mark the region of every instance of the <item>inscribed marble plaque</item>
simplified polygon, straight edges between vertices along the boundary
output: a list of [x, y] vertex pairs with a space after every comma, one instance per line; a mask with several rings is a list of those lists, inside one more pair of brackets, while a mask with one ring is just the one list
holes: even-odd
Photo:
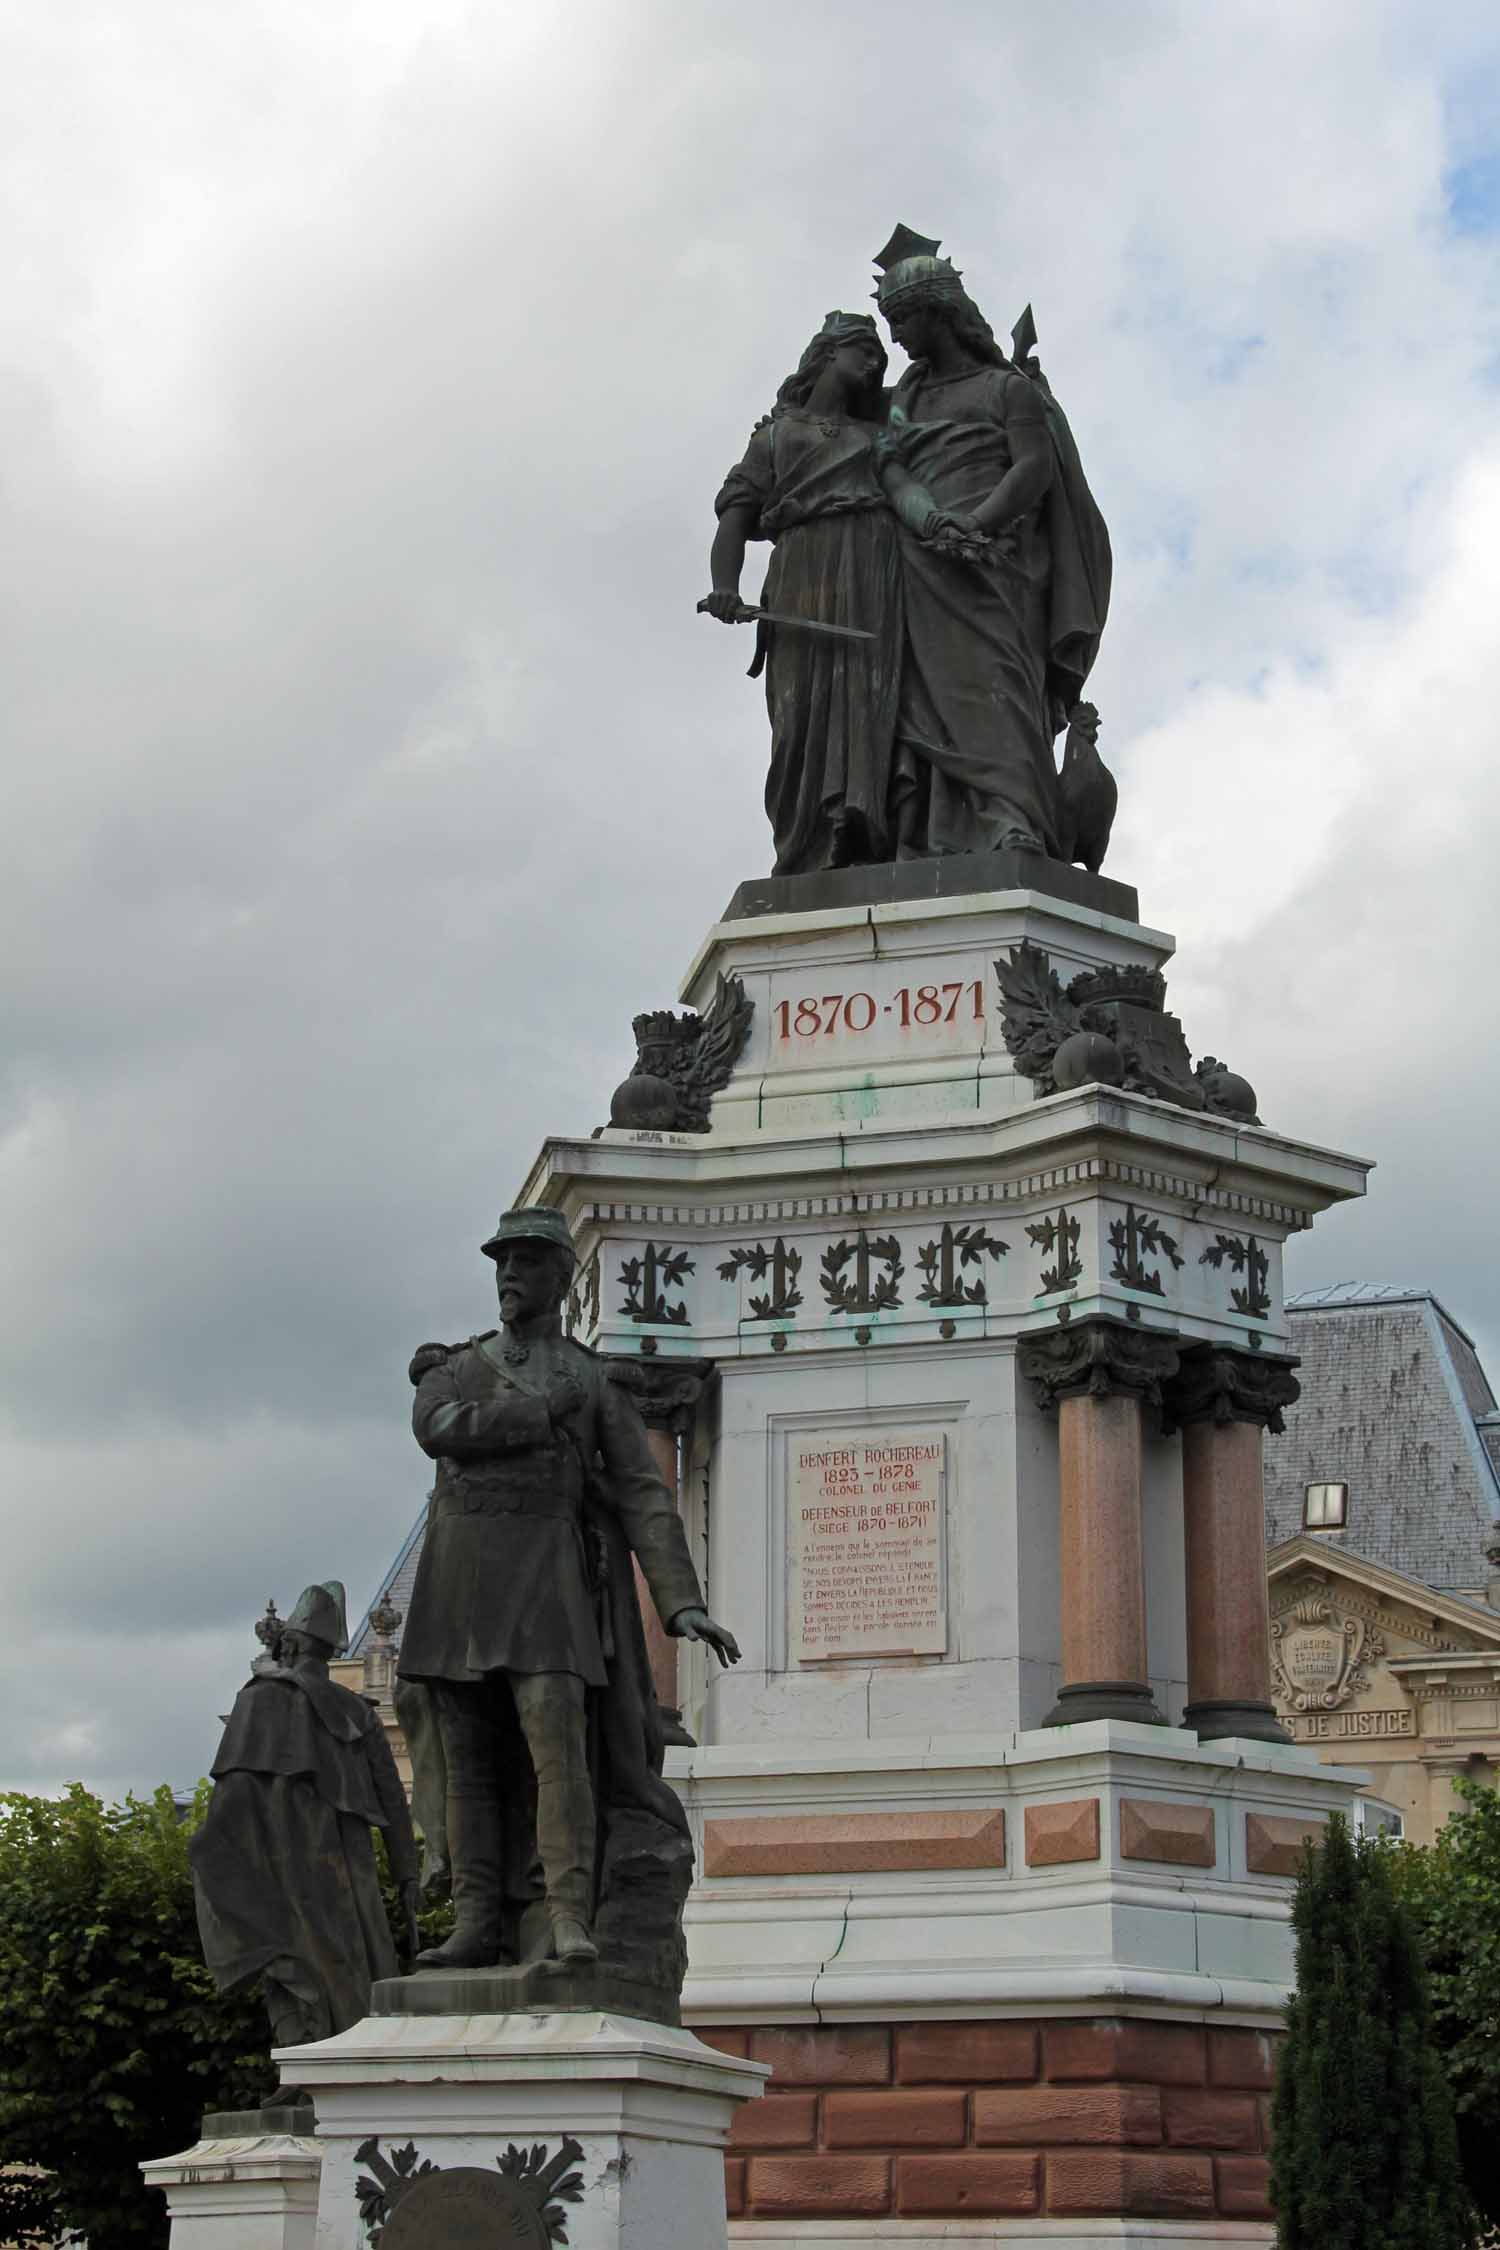
[[844, 1660], [876, 1655], [941, 1654], [946, 1650], [945, 1492], [946, 1440], [942, 1435], [892, 1432], [873, 1437], [841, 1433], [791, 1439], [788, 1482], [791, 1654], [797, 1662]]

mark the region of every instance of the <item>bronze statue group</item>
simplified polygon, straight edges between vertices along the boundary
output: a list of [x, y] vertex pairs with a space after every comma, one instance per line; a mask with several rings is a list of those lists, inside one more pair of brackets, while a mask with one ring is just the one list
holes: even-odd
[[[893, 389], [885, 389], [886, 353], [871, 315], [830, 312], [718, 493], [711, 592], [698, 607], [731, 624], [750, 615], [738, 592], [747, 543], [772, 542], [754, 669], [764, 671], [773, 743], [766, 797], [779, 874], [1014, 848], [1098, 866], [1099, 795], [1111, 789], [1091, 745], [1098, 714], [1080, 702], [1106, 620], [1111, 580], [1110, 544], [1065, 418], [1036, 360], [1029, 307], [1017, 324], [1008, 358], [937, 242], [899, 226], [879, 258], [878, 309], [911, 363]], [[1054, 762], [1054, 740], [1080, 707], [1089, 716], [1062, 779]]]

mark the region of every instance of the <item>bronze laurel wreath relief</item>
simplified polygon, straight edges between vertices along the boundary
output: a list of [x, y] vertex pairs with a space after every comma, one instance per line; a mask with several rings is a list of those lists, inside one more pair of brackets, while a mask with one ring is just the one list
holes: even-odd
[[551, 2156], [543, 2143], [520, 2148], [512, 2142], [497, 2159], [494, 2174], [477, 2166], [443, 2167], [420, 2157], [413, 2142], [384, 2154], [373, 2135], [356, 2149], [356, 2162], [368, 2169], [355, 2183], [359, 2215], [373, 2250], [429, 2250], [446, 2220], [486, 2214], [498, 2222], [494, 2237], [515, 2243], [518, 2250], [545, 2250], [568, 2241], [566, 2205], [583, 2201], [582, 2144], [568, 2135]]

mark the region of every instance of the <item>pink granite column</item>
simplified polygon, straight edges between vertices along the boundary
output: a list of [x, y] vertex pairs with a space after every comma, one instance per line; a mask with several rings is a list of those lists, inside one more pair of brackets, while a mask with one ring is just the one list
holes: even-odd
[[1059, 1483], [1062, 1686], [1046, 1725], [1062, 1725], [1105, 1717], [1164, 1724], [1150, 1690], [1146, 1623], [1142, 1510], [1142, 1406], [1159, 1398], [1161, 1382], [1177, 1365], [1175, 1340], [1099, 1319], [1026, 1336], [1019, 1347], [1019, 1369], [1033, 1384], [1043, 1409], [1059, 1413]]
[[1240, 1737], [1281, 1742], [1289, 1740], [1271, 1702], [1270, 1653], [1265, 1556], [1263, 1455], [1264, 1431], [1282, 1429], [1281, 1409], [1299, 1394], [1288, 1362], [1204, 1348], [1184, 1355], [1180, 1372], [1167, 1394], [1168, 1416], [1181, 1427], [1187, 1610], [1188, 1702], [1182, 1722], [1206, 1740]]
[[1141, 1492], [1141, 1410], [1137, 1398], [1117, 1393], [1098, 1397], [1085, 1394], [1064, 1397], [1059, 1403], [1062, 1688], [1053, 1724], [1073, 1715], [1062, 1708], [1084, 1696], [1149, 1705]]

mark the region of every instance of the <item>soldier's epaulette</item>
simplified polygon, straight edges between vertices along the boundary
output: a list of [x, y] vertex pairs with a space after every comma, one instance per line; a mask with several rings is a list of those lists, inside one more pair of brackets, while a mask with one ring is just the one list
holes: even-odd
[[409, 1364], [409, 1379], [415, 1388], [427, 1373], [498, 1332], [493, 1329], [454, 1344], [428, 1342], [417, 1348]]

